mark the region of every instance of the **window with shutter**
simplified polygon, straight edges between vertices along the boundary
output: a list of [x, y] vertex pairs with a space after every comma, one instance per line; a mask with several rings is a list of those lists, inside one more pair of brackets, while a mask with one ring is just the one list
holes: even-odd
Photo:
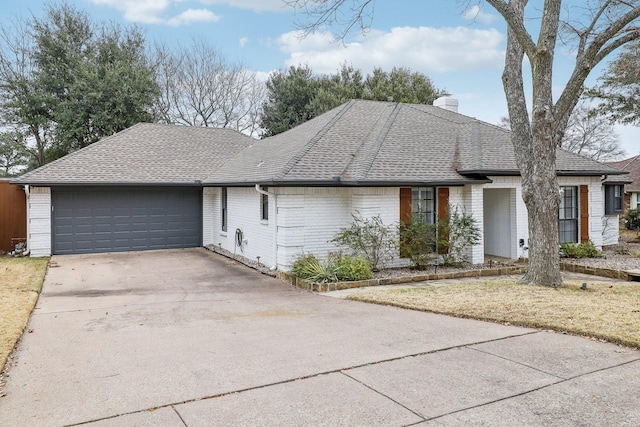
[[618, 184], [614, 185], [605, 185], [605, 215], [616, 215], [624, 213], [624, 189], [623, 185]]

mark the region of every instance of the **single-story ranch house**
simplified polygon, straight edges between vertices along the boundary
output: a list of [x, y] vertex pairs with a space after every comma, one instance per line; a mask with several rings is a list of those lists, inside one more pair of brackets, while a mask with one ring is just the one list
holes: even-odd
[[[322, 257], [337, 249], [330, 241], [340, 229], [348, 226], [357, 211], [364, 217], [379, 216], [385, 224], [397, 224], [405, 213], [422, 212], [431, 222], [445, 214], [448, 205], [460, 207], [475, 217], [484, 237], [469, 253], [470, 262], [483, 263], [485, 255], [513, 258], [525, 256], [528, 239], [527, 212], [521, 196], [521, 181], [507, 130], [451, 111], [451, 102], [445, 102], [445, 107], [353, 100], [282, 134], [258, 141], [231, 130], [141, 123], [17, 178], [12, 183], [24, 185], [28, 195], [28, 248], [32, 256], [206, 246], [211, 244], [281, 270], [288, 270], [297, 256], [306, 251]], [[597, 247], [618, 242], [618, 215], [622, 210], [621, 185], [607, 180], [624, 172], [561, 149], [557, 153], [557, 173], [563, 195], [559, 214], [561, 242], [592, 241]]]
[[624, 198], [625, 212], [630, 209], [636, 209], [640, 208], [640, 155], [636, 155], [636, 156], [623, 160], [615, 162], [608, 162], [605, 164], [629, 173], [627, 182], [624, 188]]

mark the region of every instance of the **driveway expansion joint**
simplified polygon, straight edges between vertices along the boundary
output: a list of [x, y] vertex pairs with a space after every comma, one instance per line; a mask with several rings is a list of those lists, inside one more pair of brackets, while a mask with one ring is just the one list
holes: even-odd
[[[186, 400], [159, 405], [152, 407], [109, 416], [89, 421], [69, 425], [68, 427], [83, 425], [90, 423], [127, 415], [131, 415], [148, 411], [153, 411], [165, 408], [173, 408], [177, 406], [226, 396], [290, 383], [294, 382], [336, 373], [345, 375], [353, 379], [353, 378], [344, 372], [347, 371], [374, 365], [438, 353], [463, 348], [467, 348], [471, 346], [500, 341], [507, 339], [512, 338], [540, 333], [542, 331], [536, 330], [482, 341], [441, 348], [433, 350], [399, 356], [381, 360], [364, 363], [345, 368], [341, 368], [274, 382], [246, 388], [224, 392]], [[424, 419], [424, 416], [419, 414], [390, 398], [373, 389], [372, 390], [398, 404], [418, 416]]]
[[171, 408], [178, 417], [182, 423], [185, 427], [188, 427], [186, 422], [185, 422], [183, 418], [175, 406], [171, 406]]
[[427, 419], [425, 416], [419, 413], [398, 401], [363, 382], [351, 376], [343, 371], [341, 374], [363, 386], [367, 388], [377, 394], [391, 401], [397, 405], [403, 408], [412, 413], [422, 420], [412, 424], [417, 424], [426, 421]]
[[[559, 380], [542, 386], [519, 393], [493, 400], [494, 401], [486, 402], [476, 405], [474, 405], [447, 413], [426, 419], [426, 421], [434, 420], [454, 414], [477, 408], [486, 406], [503, 401], [530, 394], [534, 392], [538, 391], [564, 383], [599, 372], [600, 372], [623, 366], [640, 361], [640, 358], [624, 362], [614, 365], [580, 374], [564, 379]], [[559, 376], [551, 374], [547, 374], [559, 378]]]

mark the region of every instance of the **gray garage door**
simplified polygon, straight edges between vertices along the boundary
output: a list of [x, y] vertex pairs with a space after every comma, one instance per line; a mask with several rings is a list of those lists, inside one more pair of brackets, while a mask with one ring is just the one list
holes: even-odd
[[200, 188], [186, 187], [126, 187], [122, 188], [102, 187], [62, 188], [52, 188], [52, 245], [54, 254], [90, 253], [192, 247], [201, 246], [202, 236], [202, 193]]

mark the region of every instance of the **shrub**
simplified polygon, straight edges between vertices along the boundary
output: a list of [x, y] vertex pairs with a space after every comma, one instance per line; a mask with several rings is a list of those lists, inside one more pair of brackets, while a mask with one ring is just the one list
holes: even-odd
[[423, 220], [420, 215], [413, 215], [409, 224], [400, 224], [399, 228], [401, 256], [409, 258], [413, 267], [417, 269], [424, 269], [438, 256], [435, 252], [436, 246], [436, 235], [437, 225], [429, 223]]
[[312, 254], [301, 254], [292, 265], [292, 271], [296, 276], [309, 281], [319, 283], [323, 283], [336, 281], [336, 277], [328, 263], [322, 263]]
[[468, 248], [477, 244], [480, 240], [481, 234], [475, 218], [464, 210], [459, 210], [456, 205], [453, 209], [449, 206], [447, 212], [447, 217], [439, 222], [438, 227], [438, 247], [439, 251], [442, 255], [443, 264], [459, 266], [467, 260], [467, 252]]
[[340, 246], [348, 248], [353, 256], [364, 256], [370, 267], [374, 272], [383, 267], [386, 263], [392, 260], [397, 249], [396, 235], [392, 227], [384, 224], [379, 215], [371, 218], [363, 218], [358, 212], [352, 215], [353, 221], [348, 228], [343, 229], [330, 241]]
[[324, 262], [319, 261], [313, 254], [301, 254], [292, 265], [292, 273], [301, 278], [317, 283], [324, 283], [340, 281], [344, 281], [365, 280], [373, 277], [371, 269], [367, 260], [363, 257], [353, 257], [339, 253], [334, 253], [329, 255], [328, 259]]
[[624, 216], [624, 220], [625, 228], [630, 230], [634, 230], [640, 232], [640, 209], [636, 208], [637, 209], [631, 209], [626, 212]]
[[337, 280], [346, 281], [366, 280], [372, 278], [373, 274], [369, 263], [364, 256], [358, 257], [353, 257], [346, 255], [339, 254], [334, 256], [330, 256], [331, 263], [334, 267], [334, 269]]
[[561, 252], [567, 257], [572, 258], [597, 258], [601, 256], [601, 253], [590, 240], [589, 242], [577, 243], [561, 243], [560, 248]]

